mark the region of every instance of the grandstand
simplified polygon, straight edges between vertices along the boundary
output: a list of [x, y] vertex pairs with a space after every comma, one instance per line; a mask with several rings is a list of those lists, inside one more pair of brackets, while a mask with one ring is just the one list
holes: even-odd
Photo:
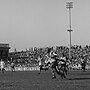
[[[20, 52], [16, 51], [18, 52], [10, 52], [9, 55], [10, 58], [13, 58], [14, 62], [15, 62], [23, 66], [23, 65], [27, 67], [30, 66], [30, 67], [33, 66], [31, 67], [35, 66], [34, 67], [38, 65], [37, 60], [38, 56], [41, 55], [44, 60], [45, 56], [48, 52], [49, 48], [52, 48], [53, 51], [53, 47], [47, 47], [41, 48], [35, 47], [35, 49], [31, 50], [30, 49], [25, 51], [20, 51], [22, 52], [18, 51]], [[90, 46], [87, 45], [83, 47], [80, 45], [75, 45], [71, 47], [71, 58], [72, 62], [71, 65], [74, 66], [80, 65], [82, 60], [82, 57], [85, 57], [83, 58], [87, 61], [87, 65], [89, 65], [90, 67]], [[54, 52], [55, 50], [58, 56], [58, 57], [62, 57], [61, 56], [64, 52], [64, 54], [68, 60], [69, 58], [69, 48], [65, 46], [57, 46], [54, 48]]]

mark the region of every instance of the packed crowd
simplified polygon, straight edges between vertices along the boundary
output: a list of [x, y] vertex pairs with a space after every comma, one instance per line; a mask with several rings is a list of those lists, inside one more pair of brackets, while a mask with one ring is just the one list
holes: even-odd
[[[63, 53], [65, 55], [66, 59], [69, 59], [69, 48], [65, 46], [55, 46], [57, 47], [52, 47], [40, 48], [36, 48], [38, 47], [30, 48], [28, 51], [27, 49], [24, 51], [19, 52], [17, 51], [9, 53], [9, 58], [11, 62], [13, 60], [16, 64], [17, 62], [19, 66], [19, 63], [21, 65], [30, 66], [34, 66], [38, 65], [37, 60], [39, 55], [40, 57], [41, 55], [41, 59], [42, 57], [44, 61], [45, 59], [45, 55], [47, 55], [50, 49], [51, 50], [52, 50], [57, 53], [58, 57], [60, 58], [62, 55]], [[86, 45], [87, 46], [83, 47], [80, 45], [75, 45], [71, 47], [71, 60], [72, 64], [77, 64], [81, 63], [82, 59], [85, 59], [89, 64], [90, 58], [90, 46]]]

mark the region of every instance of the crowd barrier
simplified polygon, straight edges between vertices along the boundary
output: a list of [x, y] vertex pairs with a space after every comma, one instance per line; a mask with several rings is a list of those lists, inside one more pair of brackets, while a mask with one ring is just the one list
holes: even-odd
[[[39, 70], [39, 67], [15, 67], [15, 71], [35, 71]], [[9, 68], [5, 68], [6, 71], [11, 71], [11, 67], [7, 67]]]
[[[37, 71], [41, 69], [37, 66], [38, 67], [15, 67], [15, 71]], [[71, 69], [76, 70], [74, 69], [80, 70], [82, 68], [80, 67], [69, 67], [70, 71]], [[7, 71], [11, 71], [11, 67], [8, 67], [4, 69]], [[86, 66], [86, 69], [89, 70], [90, 70], [90, 66]]]

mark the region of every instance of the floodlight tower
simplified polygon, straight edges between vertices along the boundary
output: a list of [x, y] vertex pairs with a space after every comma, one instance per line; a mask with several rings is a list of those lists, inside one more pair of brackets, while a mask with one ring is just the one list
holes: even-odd
[[73, 8], [73, 2], [66, 2], [66, 8], [69, 9], [69, 30], [66, 30], [69, 32], [70, 36], [70, 41], [69, 54], [69, 58], [71, 61], [71, 33], [73, 30], [71, 28], [71, 8]]

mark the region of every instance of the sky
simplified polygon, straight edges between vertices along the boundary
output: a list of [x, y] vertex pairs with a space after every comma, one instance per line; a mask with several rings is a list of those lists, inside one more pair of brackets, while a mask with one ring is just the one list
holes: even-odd
[[69, 11], [66, 7], [66, 2], [73, 2], [73, 9], [72, 7], [71, 12], [72, 30], [73, 30], [72, 35], [72, 45], [90, 45], [90, 5], [90, 0], [0, 0], [0, 43], [9, 43], [11, 48], [10, 51], [14, 51], [15, 47], [18, 50], [25, 50], [27, 47], [27, 49], [31, 47], [38, 47], [57, 46], [62, 46], [60, 45], [68, 46], [69, 44], [69, 32], [67, 31], [69, 28]]

